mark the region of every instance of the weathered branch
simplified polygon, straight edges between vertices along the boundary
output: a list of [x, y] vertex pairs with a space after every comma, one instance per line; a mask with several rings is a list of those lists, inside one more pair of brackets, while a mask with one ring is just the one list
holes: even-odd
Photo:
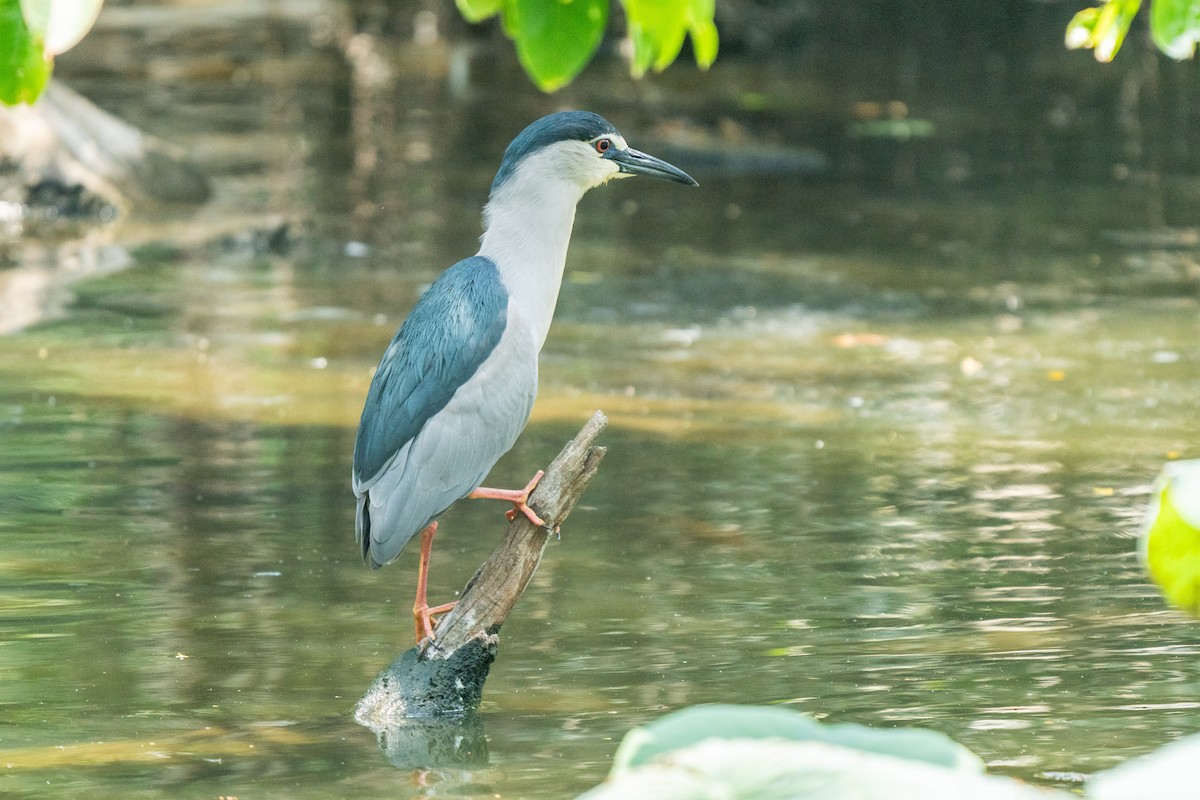
[[455, 608], [443, 616], [436, 629], [436, 641], [426, 640], [400, 657], [378, 677], [356, 708], [356, 720], [379, 732], [404, 719], [470, 714], [477, 707], [485, 679], [498, 647], [498, 631], [533, 576], [551, 535], [565, 520], [597, 470], [605, 450], [592, 444], [607, 424], [607, 418], [598, 410], [546, 469], [546, 473], [530, 497], [529, 505], [548, 525], [538, 529], [523, 515], [517, 514], [502, 541], [466, 585]]
[[535, 572], [553, 529], [563, 523], [598, 467], [605, 450], [592, 447], [592, 443], [608, 422], [602, 413], [597, 412], [551, 464], [531, 496], [529, 505], [547, 524], [548, 528], [537, 528], [522, 515], [517, 516], [500, 544], [467, 584], [455, 608], [444, 616], [437, 627], [435, 642], [422, 642], [422, 658], [446, 658], [473, 638], [494, 633], [506, 618]]

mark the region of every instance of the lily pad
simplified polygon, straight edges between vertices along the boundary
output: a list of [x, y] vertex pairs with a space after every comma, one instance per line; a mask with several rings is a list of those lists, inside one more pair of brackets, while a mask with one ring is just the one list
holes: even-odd
[[1072, 795], [1035, 788], [1008, 778], [988, 775], [816, 741], [769, 739], [711, 739], [659, 756], [654, 761], [611, 777], [606, 783], [582, 795], [578, 800], [829, 800], [863, 800], [876, 797], [891, 800], [1029, 800], [1066, 800]]
[[611, 776], [649, 763], [665, 753], [691, 746], [709, 739], [731, 739], [812, 741], [833, 744], [860, 751], [892, 755], [958, 770], [982, 772], [985, 765], [974, 753], [947, 737], [934, 731], [913, 728], [877, 729], [851, 723], [825, 725], [805, 715], [787, 708], [716, 704], [691, 707], [668, 715], [646, 726], [633, 729], [624, 738], [616, 754]]
[[1192, 735], [1165, 746], [1154, 752], [1093, 776], [1088, 782], [1086, 796], [1089, 800], [1174, 800], [1196, 796], [1196, 768], [1200, 761], [1200, 735]]

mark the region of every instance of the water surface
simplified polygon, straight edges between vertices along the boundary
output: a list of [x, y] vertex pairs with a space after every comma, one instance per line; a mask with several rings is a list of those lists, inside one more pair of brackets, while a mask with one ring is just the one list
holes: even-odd
[[[896, 181], [893, 160], [883, 174], [765, 175], [705, 155], [652, 118], [705, 119], [723, 91], [695, 76], [668, 78], [693, 87], [672, 102], [623, 104], [609, 95], [605, 66], [561, 97], [538, 98], [513, 74], [479, 76], [484, 92], [507, 80], [508, 111], [452, 94], [439, 74], [409, 76], [376, 105], [351, 91], [344, 64], [302, 23], [278, 19], [258, 33], [220, 34], [230, 55], [208, 56], [184, 34], [136, 20], [98, 29], [76, 68], [75, 85], [118, 113], [184, 145], [214, 174], [216, 198], [202, 209], [144, 212], [81, 240], [7, 246], [6, 270], [62, 270], [82, 260], [102, 267], [38, 308], [37, 321], [2, 337], [0, 384], [0, 788], [13, 796], [244, 797], [569, 797], [601, 780], [622, 734], [668, 710], [700, 702], [784, 703], [828, 720], [935, 728], [966, 744], [999, 771], [1044, 783], [1098, 770], [1200, 729], [1196, 626], [1166, 608], [1137, 565], [1133, 540], [1159, 464], [1194, 452], [1199, 327], [1195, 249], [1184, 230], [1131, 222], [1146, 206], [1141, 186], [1038, 177], [956, 184]], [[517, 485], [549, 460], [597, 407], [611, 416], [606, 462], [508, 622], [481, 708], [488, 762], [425, 772], [392, 767], [350, 711], [375, 674], [409, 645], [415, 553], [374, 574], [356, 556], [348, 476], [355, 424], [374, 364], [406, 311], [442, 267], [474, 251], [479, 206], [503, 146], [522, 123], [561, 104], [597, 107], [622, 125], [634, 145], [670, 157], [701, 180], [699, 191], [630, 180], [595, 192], [583, 202], [557, 318], [542, 359], [542, 391], [529, 428], [490, 482]], [[450, 598], [488, 554], [503, 530], [499, 507], [478, 501], [447, 512], [434, 556], [431, 598]], [[99, 56], [116, 42], [149, 38], [162, 48], [154, 70], [123, 72]], [[284, 220], [290, 224], [287, 248], [263, 244]], [[740, 86], [741, 72], [716, 72], [716, 87]]]

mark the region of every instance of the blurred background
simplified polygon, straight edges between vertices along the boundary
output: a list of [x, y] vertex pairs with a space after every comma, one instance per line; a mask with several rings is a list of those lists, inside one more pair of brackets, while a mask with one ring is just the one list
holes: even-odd
[[[55, 79], [146, 134], [189, 169], [142, 176], [159, 194], [110, 198], [47, 184], [43, 200], [0, 170], [0, 481], [0, 791], [14, 797], [569, 797], [602, 780], [621, 735], [670, 709], [701, 702], [784, 703], [827, 720], [936, 728], [975, 750], [996, 771], [1047, 785], [1077, 786], [1087, 775], [1200, 729], [1200, 631], [1164, 604], [1138, 567], [1133, 540], [1161, 462], [1196, 454], [1200, 324], [1200, 87], [1195, 64], [1172, 62], [1153, 49], [1139, 20], [1111, 65], [1062, 45], [1076, 2], [717, 0], [720, 57], [704, 72], [685, 54], [668, 71], [631, 81], [618, 9], [595, 61], [569, 86], [549, 96], [530, 85], [497, 21], [468, 26], [451, 2], [108, 2], [88, 38], [56, 62]], [[375, 573], [357, 557], [349, 476], [355, 427], [374, 365], [419, 293], [448, 265], [475, 252], [485, 194], [507, 142], [535, 117], [564, 107], [597, 110], [633, 144], [691, 172], [700, 189], [626, 180], [590, 193], [581, 204], [557, 317], [542, 357], [541, 393], [527, 432], [489, 480], [515, 486], [550, 460], [596, 408], [611, 416], [605, 463], [505, 627], [482, 707], [486, 762], [421, 772], [393, 767], [350, 711], [377, 672], [410, 644], [416, 552]], [[495, 503], [462, 503], [443, 516], [429, 596], [449, 600], [491, 551], [504, 527]]]

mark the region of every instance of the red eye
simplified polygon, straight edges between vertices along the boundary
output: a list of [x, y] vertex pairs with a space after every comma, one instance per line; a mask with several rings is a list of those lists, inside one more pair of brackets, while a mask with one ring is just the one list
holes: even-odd
[[595, 142], [595, 148], [597, 152], [602, 154], [611, 149], [613, 142], [608, 139], [600, 139]]

